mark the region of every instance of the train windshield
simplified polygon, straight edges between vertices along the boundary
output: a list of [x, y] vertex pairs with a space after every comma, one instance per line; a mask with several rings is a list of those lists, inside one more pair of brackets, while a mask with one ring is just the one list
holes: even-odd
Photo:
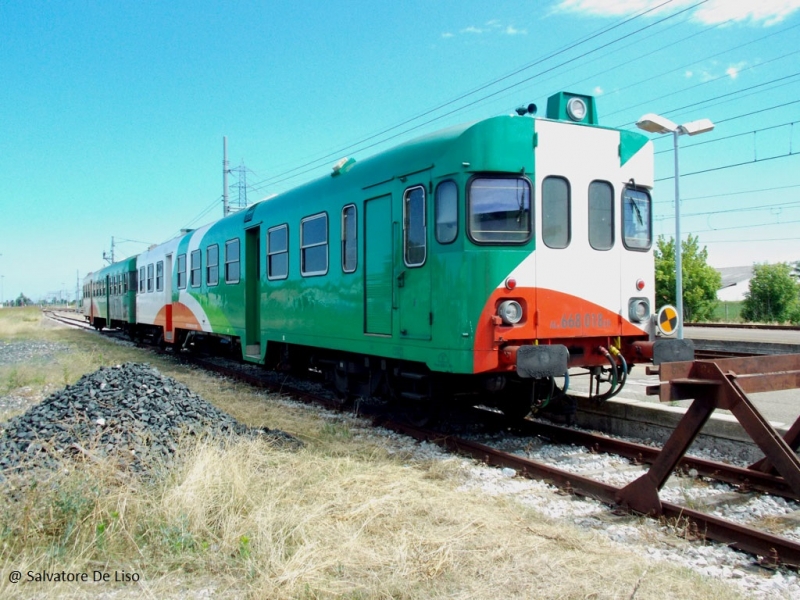
[[623, 198], [623, 241], [626, 248], [633, 250], [648, 250], [652, 245], [651, 198], [647, 192], [639, 189], [626, 188]]
[[507, 178], [476, 178], [471, 181], [468, 195], [469, 203], [469, 233], [474, 242], [492, 244], [524, 243], [530, 239], [532, 230], [530, 201], [531, 195], [530, 183], [526, 178], [509, 177]]

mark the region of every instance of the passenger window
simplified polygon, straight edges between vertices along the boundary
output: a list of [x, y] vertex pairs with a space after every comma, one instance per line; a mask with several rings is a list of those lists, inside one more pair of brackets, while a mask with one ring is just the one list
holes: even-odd
[[178, 289], [185, 289], [187, 281], [186, 276], [186, 254], [180, 254], [177, 258], [177, 285]]
[[226, 242], [225, 249], [225, 277], [226, 283], [238, 283], [240, 276], [240, 248], [239, 239], [234, 239]]
[[139, 270], [139, 293], [144, 293], [145, 291], [145, 280], [146, 282], [145, 268], [143, 265]]
[[328, 267], [328, 239], [327, 214], [321, 214], [306, 218], [301, 221], [301, 275], [306, 276], [323, 275], [327, 273]]
[[163, 291], [164, 264], [163, 261], [158, 261], [156, 264], [156, 291]]
[[153, 287], [154, 281], [154, 266], [151, 262], [151, 264], [147, 265], [147, 293], [153, 292], [154, 286]]
[[626, 188], [623, 197], [623, 243], [626, 248], [633, 250], [647, 250], [651, 247], [652, 239], [651, 198], [645, 190], [630, 188]]
[[404, 198], [404, 261], [407, 267], [421, 266], [425, 262], [426, 254], [426, 239], [425, 200], [425, 187], [418, 186], [405, 191]]
[[288, 225], [282, 225], [268, 230], [268, 279], [285, 279], [288, 275]]
[[542, 197], [541, 201], [542, 211], [542, 240], [549, 248], [562, 249], [569, 245], [571, 237], [571, 208], [570, 187], [568, 182], [565, 178], [554, 176], [549, 176], [542, 182]]
[[202, 267], [201, 262], [201, 252], [199, 249], [191, 252], [190, 257], [190, 283], [191, 287], [200, 287], [201, 283]]
[[350, 273], [355, 271], [357, 266], [357, 215], [355, 205], [347, 205], [342, 212], [342, 268], [344, 272]]
[[208, 286], [218, 285], [218, 278], [219, 248], [217, 244], [207, 247], [207, 275], [206, 280]]
[[614, 243], [613, 218], [613, 188], [610, 183], [603, 181], [594, 181], [589, 185], [588, 204], [589, 213], [588, 217], [589, 223], [589, 242], [592, 248], [599, 250], [608, 250], [612, 248]]
[[451, 181], [446, 181], [441, 183], [437, 186], [435, 200], [435, 232], [436, 240], [442, 244], [447, 244], [452, 242], [456, 239], [458, 231], [458, 188], [455, 182]]
[[524, 178], [515, 177], [513, 178], [475, 178], [470, 183], [468, 198], [469, 226], [469, 233], [474, 242], [492, 244], [522, 244], [530, 239], [532, 230], [531, 217], [531, 190], [529, 181]]

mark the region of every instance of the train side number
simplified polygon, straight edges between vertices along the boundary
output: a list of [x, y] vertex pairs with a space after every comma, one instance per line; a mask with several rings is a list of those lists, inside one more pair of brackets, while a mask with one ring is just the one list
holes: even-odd
[[594, 328], [607, 328], [611, 327], [611, 320], [600, 313], [563, 313], [560, 320], [556, 319], [550, 321], [550, 329], [567, 329]]

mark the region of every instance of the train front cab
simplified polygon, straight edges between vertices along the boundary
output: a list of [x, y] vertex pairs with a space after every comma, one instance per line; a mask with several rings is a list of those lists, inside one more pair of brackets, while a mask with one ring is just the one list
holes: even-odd
[[[653, 169], [652, 144], [641, 134], [599, 127], [592, 98], [560, 93], [550, 99], [546, 119], [535, 119], [533, 175], [515, 177], [521, 218], [527, 205], [532, 207], [528, 239], [522, 230], [506, 232], [504, 241], [494, 242], [495, 249], [504, 242], [509, 249], [528, 243], [529, 253], [508, 272], [499, 273], [480, 317], [475, 347], [475, 372], [516, 374], [519, 379], [547, 379], [562, 375], [571, 367], [585, 367], [599, 374], [603, 368], [613, 370], [615, 386], [620, 365], [650, 360], [655, 330], [652, 317], [655, 287], [652, 242], [652, 201]], [[484, 245], [480, 210], [489, 211], [482, 187], [511, 188], [511, 177], [497, 178], [472, 179], [467, 188], [468, 232], [473, 243]], [[565, 108], [575, 96], [584, 102], [580, 118], [571, 118]], [[680, 351], [669, 354], [674, 359], [691, 359], [691, 352], [679, 345]], [[513, 202], [507, 199], [506, 223], [514, 211]], [[494, 198], [495, 207], [504, 202]]]

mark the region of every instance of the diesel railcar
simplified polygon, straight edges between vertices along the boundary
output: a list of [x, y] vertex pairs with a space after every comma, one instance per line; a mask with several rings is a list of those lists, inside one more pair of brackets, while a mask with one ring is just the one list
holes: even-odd
[[426, 401], [442, 395], [473, 396], [521, 413], [553, 390], [554, 379], [573, 367], [585, 367], [613, 393], [624, 381], [627, 365], [667, 357], [688, 358], [680, 342], [656, 338], [652, 221], [653, 151], [647, 136], [599, 124], [594, 97], [562, 92], [549, 98], [545, 118], [535, 117], [533, 105], [515, 114], [466, 123], [427, 135], [361, 161], [342, 159], [328, 175], [147, 250], [125, 267], [134, 279], [136, 329], [180, 349], [210, 340], [230, 346], [245, 360], [279, 368], [312, 368], [326, 372], [342, 393], [371, 394], [385, 388], [408, 400]]

